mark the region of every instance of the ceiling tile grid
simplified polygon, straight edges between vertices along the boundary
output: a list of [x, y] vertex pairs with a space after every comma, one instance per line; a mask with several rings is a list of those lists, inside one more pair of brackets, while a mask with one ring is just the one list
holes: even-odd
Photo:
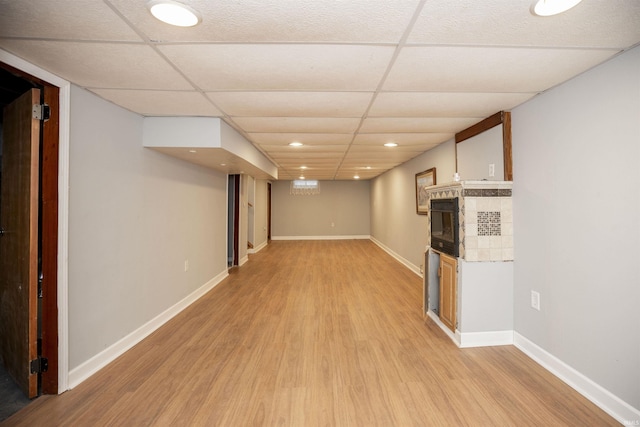
[[[233, 1], [179, 0], [200, 12], [203, 22], [191, 28], [171, 27], [156, 20], [149, 12], [146, 1], [114, 0], [0, 0], [0, 47], [118, 105], [144, 116], [197, 116], [222, 117], [277, 165], [280, 179], [356, 179], [370, 179], [450, 139], [460, 131], [501, 110], [508, 110], [640, 43], [640, 0], [586, 0], [559, 16], [543, 18], [530, 14], [531, 0], [348, 0], [237, 0]], [[214, 154], [206, 153], [198, 160], [199, 164], [220, 163]], [[394, 148], [383, 147], [385, 141], [399, 144]], [[302, 147], [288, 146], [293, 140], [303, 143]]]

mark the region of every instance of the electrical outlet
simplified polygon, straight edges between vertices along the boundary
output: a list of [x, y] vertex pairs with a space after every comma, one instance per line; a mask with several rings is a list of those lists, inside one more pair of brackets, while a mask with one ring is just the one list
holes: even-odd
[[494, 177], [495, 175], [495, 164], [489, 164], [489, 177]]
[[539, 311], [540, 311], [540, 296], [539, 292], [533, 291], [532, 289], [531, 294], [531, 307]]
[[335, 223], [333, 222], [331, 222], [331, 227], [335, 227]]
[[186, 260], [184, 262], [184, 270], [186, 273], [189, 269], [189, 262], [190, 261]]

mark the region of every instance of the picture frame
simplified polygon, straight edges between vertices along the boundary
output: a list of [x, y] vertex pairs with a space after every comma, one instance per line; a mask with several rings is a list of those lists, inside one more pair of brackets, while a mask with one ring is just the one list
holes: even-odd
[[420, 172], [415, 175], [416, 201], [416, 212], [420, 215], [428, 215], [429, 205], [428, 188], [432, 186], [436, 185], [436, 167]]

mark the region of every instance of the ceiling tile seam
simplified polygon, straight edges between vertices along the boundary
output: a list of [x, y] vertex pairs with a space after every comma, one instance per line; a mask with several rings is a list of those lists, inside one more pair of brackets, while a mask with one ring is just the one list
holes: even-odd
[[445, 49], [458, 48], [485, 49], [506, 49], [529, 50], [556, 50], [599, 51], [608, 51], [612, 50], [615, 51], [625, 48], [622, 46], [583, 46], [567, 45], [555, 46], [533, 45], [516, 45], [494, 44], [459, 44], [437, 43], [432, 44], [428, 43], [422, 44], [408, 44], [404, 47], [411, 48], [447, 48]]
[[127, 45], [137, 45], [142, 46], [149, 45], [144, 40], [138, 41], [116, 40], [103, 40], [81, 39], [52, 38], [40, 37], [26, 37], [22, 36], [18, 37], [14, 36], [0, 36], [0, 40], [11, 40], [28, 41], [45, 42], [68, 43], [93, 44], [104, 44]]
[[197, 85], [176, 65], [153, 43], [149, 37], [132, 22], [127, 18], [108, 0], [103, 0], [106, 5], [127, 25], [146, 42], [145, 44], [151, 48], [172, 68], [185, 79], [188, 83], [217, 109], [222, 113], [224, 117], [228, 117], [224, 110], [208, 97], [205, 91], [203, 90]]
[[263, 149], [253, 142], [243, 130], [228, 116], [224, 110], [220, 107], [197, 85], [176, 65], [166, 57], [156, 45], [147, 35], [128, 19], [108, 0], [103, 0], [106, 5], [117, 15], [137, 34], [167, 63], [178, 73], [198, 92], [218, 110], [222, 113], [224, 121], [237, 131], [255, 147], [260, 152], [277, 167], [279, 167], [278, 163], [267, 154]]
[[351, 146], [359, 133], [359, 131], [368, 115], [376, 99], [388, 77], [398, 57], [400, 52], [405, 45], [409, 36], [418, 20], [426, 2], [426, 0], [420, 0], [415, 10], [413, 15], [396, 46], [385, 71], [382, 76], [366, 109], [363, 115], [351, 141], [348, 146], [344, 156], [339, 165], [336, 174], [340, 171], [341, 166], [349, 152]]

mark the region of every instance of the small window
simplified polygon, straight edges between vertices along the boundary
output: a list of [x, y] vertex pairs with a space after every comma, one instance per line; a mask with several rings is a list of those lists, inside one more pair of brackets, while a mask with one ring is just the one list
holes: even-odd
[[290, 194], [297, 195], [312, 195], [320, 193], [320, 185], [318, 180], [293, 180], [291, 184]]

